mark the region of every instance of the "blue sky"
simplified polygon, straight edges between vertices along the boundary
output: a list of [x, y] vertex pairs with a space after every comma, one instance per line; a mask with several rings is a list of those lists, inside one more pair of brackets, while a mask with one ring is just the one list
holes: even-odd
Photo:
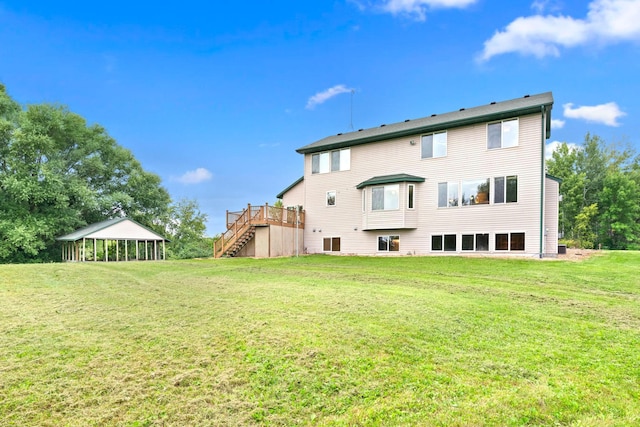
[[202, 2], [198, 1], [166, 2], [0, 1], [0, 79], [12, 97], [23, 105], [46, 102], [63, 104], [93, 123], [100, 123], [123, 146], [131, 150], [146, 169], [159, 175], [174, 200], [195, 199], [209, 217], [208, 234], [224, 232], [225, 210], [238, 211], [248, 204], [275, 203], [275, 195], [302, 175], [303, 158], [295, 149], [332, 134], [441, 113], [552, 90], [555, 98], [551, 146], [559, 141], [580, 145], [588, 131], [622, 147], [627, 143], [640, 153], [640, 0], [551, 1], [547, 0], [502, 2], [483, 0], [379, 0]]

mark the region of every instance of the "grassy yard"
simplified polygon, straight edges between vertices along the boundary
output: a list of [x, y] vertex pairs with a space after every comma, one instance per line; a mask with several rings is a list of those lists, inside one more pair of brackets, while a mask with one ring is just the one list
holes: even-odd
[[314, 256], [262, 260], [240, 259], [164, 262], [98, 263], [0, 266], [0, 425], [7, 426], [367, 425], [501, 426], [540, 425], [612, 426], [640, 425], [640, 252], [615, 252], [578, 262], [507, 259], [424, 257], [375, 258]]

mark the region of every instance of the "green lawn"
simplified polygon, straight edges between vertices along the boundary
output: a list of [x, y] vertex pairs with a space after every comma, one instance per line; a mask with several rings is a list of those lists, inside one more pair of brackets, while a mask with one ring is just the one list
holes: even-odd
[[477, 258], [413, 257], [386, 258], [313, 256], [264, 260], [238, 259], [162, 262], [97, 263], [0, 266], [0, 426], [97, 426], [307, 425], [442, 425], [542, 425], [617, 426], [640, 425], [640, 252], [612, 252], [580, 262]]

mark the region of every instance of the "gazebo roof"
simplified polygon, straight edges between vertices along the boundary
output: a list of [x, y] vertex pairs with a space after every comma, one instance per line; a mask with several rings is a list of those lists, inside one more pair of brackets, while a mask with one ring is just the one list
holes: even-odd
[[58, 241], [77, 241], [84, 238], [91, 239], [131, 240], [143, 240], [170, 241], [146, 227], [131, 219], [124, 217], [112, 219], [89, 225], [66, 235], [57, 238]]

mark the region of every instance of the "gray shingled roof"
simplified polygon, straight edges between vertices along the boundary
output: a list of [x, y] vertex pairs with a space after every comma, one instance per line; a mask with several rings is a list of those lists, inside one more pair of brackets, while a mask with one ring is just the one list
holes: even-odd
[[551, 116], [550, 111], [553, 104], [553, 97], [551, 91], [539, 94], [500, 102], [493, 102], [487, 105], [470, 108], [438, 115], [381, 126], [327, 137], [297, 149], [298, 153], [305, 154], [354, 146], [389, 139], [454, 128], [483, 122], [506, 119], [527, 114], [539, 113], [544, 106], [549, 112], [546, 118], [546, 138], [550, 138], [550, 126]]
[[[130, 221], [147, 230], [154, 235], [158, 236], [158, 240], [170, 241], [162, 236], [137, 222], [129, 218], [123, 217], [119, 217], [92, 224], [66, 235], [56, 238], [59, 241], [77, 241], [83, 238], [99, 231], [104, 230], [123, 221]], [[122, 236], [124, 240], [128, 236]]]

